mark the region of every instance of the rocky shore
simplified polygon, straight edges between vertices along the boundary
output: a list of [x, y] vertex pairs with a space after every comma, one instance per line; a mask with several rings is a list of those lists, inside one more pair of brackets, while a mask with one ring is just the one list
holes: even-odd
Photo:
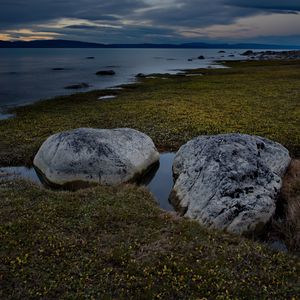
[[241, 54], [241, 55], [249, 57], [250, 59], [259, 60], [295, 60], [300, 59], [300, 50], [286, 51], [265, 51], [255, 52], [251, 50], [247, 50], [247, 51]]

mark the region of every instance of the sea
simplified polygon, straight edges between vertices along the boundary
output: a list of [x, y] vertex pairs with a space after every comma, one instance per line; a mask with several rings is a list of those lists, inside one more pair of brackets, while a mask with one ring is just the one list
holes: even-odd
[[[12, 116], [6, 112], [12, 107], [29, 104], [44, 99], [52, 98], [58, 96], [98, 89], [112, 88], [124, 84], [134, 83], [136, 81], [135, 74], [142, 73], [146, 75], [154, 73], [165, 73], [174, 74], [186, 69], [207, 68], [218, 68], [225, 67], [216, 61], [222, 60], [245, 59], [239, 54], [246, 50], [240, 49], [226, 49], [224, 54], [222, 49], [0, 49], [0, 120]], [[115, 76], [97, 76], [96, 72], [103, 70], [115, 70]], [[85, 83], [89, 86], [79, 90], [65, 89], [67, 86]], [[205, 59], [197, 59], [202, 55]]]

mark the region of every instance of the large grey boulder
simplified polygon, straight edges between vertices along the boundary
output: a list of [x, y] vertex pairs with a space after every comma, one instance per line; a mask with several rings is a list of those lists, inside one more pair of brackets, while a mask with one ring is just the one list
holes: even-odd
[[210, 227], [217, 228], [238, 234], [248, 233], [261, 229], [264, 224], [268, 222], [275, 211], [277, 198], [282, 183], [281, 179], [285, 172], [291, 160], [288, 151], [281, 145], [261, 137], [239, 134], [225, 134], [213, 136], [199, 136], [181, 147], [174, 160], [173, 171], [176, 181], [170, 197], [171, 202], [177, 207], [181, 214], [197, 220], [202, 224]]
[[136, 180], [153, 165], [159, 161], [159, 154], [151, 138], [144, 134], [133, 129], [124, 128], [120, 129], [101, 129], [81, 128], [70, 131], [59, 133], [51, 136], [45, 141], [34, 158], [34, 167], [47, 183], [54, 186], [83, 186], [89, 183], [99, 183], [105, 185], [114, 185]]

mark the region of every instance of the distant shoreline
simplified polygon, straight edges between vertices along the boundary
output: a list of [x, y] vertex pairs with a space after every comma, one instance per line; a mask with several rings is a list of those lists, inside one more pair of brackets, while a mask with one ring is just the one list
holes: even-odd
[[245, 43], [239, 43], [235, 44], [223, 43], [216, 44], [204, 43], [192, 43], [170, 44], [154, 44], [150, 43], [122, 44], [123, 43], [115, 44], [109, 44], [93, 43], [77, 41], [65, 40], [35, 40], [33, 41], [0, 41], [0, 48], [57, 48], [111, 48], [130, 49], [134, 48], [145, 49], [300, 49], [300, 45], [279, 45], [267, 44]]

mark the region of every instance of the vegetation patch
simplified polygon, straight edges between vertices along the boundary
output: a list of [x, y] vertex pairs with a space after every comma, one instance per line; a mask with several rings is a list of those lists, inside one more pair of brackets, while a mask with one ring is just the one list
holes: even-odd
[[73, 192], [60, 192], [48, 191], [28, 183], [19, 181], [8, 182], [2, 181], [0, 185], [0, 256], [1, 260], [0, 279], [0, 299], [26, 299], [30, 298], [63, 299], [195, 299], [205, 297], [211, 299], [292, 299], [297, 297], [299, 284], [299, 260], [295, 257], [272, 251], [257, 243], [217, 231], [204, 229], [196, 222], [177, 218], [160, 210], [147, 190], [130, 185], [115, 187], [99, 187]]

